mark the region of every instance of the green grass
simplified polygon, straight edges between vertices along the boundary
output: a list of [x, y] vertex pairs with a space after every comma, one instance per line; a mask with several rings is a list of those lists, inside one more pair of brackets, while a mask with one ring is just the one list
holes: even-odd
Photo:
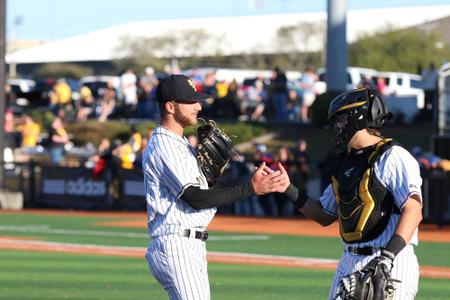
[[[76, 299], [83, 300], [106, 299], [110, 300], [137, 299], [167, 299], [163, 290], [151, 275], [144, 259], [56, 253], [47, 253], [0, 250], [0, 300], [43, 300]], [[209, 269], [212, 299], [224, 300], [231, 299], [261, 300], [318, 299], [326, 299], [333, 275], [332, 271], [308, 270], [293, 268], [280, 268], [261, 266], [252, 266], [213, 264], [209, 264]], [[420, 283], [418, 299], [447, 299], [450, 292], [449, 280], [421, 279]]]
[[[37, 299], [166, 299], [165, 293], [149, 272], [145, 259], [62, 253], [47, 253], [4, 250], [0, 250], [0, 299], [10, 300]], [[293, 268], [215, 264], [209, 264], [209, 272], [213, 299], [284, 299], [325, 299], [333, 276], [333, 272], [324, 270], [309, 270]], [[19, 214], [0, 214], [0, 236], [30, 236], [47, 241], [118, 246], [146, 247], [148, 243], [145, 228], [98, 227], [96, 222], [130, 220], [124, 217], [73, 216], [68, 212], [64, 215], [38, 215], [25, 213]], [[343, 248], [338, 238], [305, 237], [281, 235], [267, 235], [268, 240], [252, 240], [232, 241], [216, 240], [212, 238], [227, 236], [231, 233], [211, 232], [211, 238], [207, 243], [208, 251], [237, 252], [305, 257], [330, 258], [339, 259]], [[421, 242], [416, 251], [420, 264], [450, 267], [450, 259], [448, 255], [449, 243]], [[442, 280], [421, 278], [418, 299], [447, 299], [450, 294], [450, 280]], [[19, 229], [29, 226], [50, 230], [76, 230], [75, 235], [71, 235], [66, 232], [22, 232], [12, 228], [8, 229], [3, 226], [14, 226]], [[107, 235], [111, 233], [136, 233], [138, 237], [120, 237]], [[86, 235], [83, 230], [94, 231], [105, 235], [95, 236]], [[145, 224], [145, 213], [141, 220]]]
[[[0, 215], [0, 226], [17, 226], [22, 228], [26, 226], [46, 226], [42, 228], [53, 230], [75, 230], [74, 235], [70, 235], [66, 233], [24, 232], [12, 230], [7, 230], [0, 228], [0, 235], [11, 236], [33, 236], [42, 240], [57, 242], [91, 244], [118, 246], [146, 247], [149, 241], [147, 237], [145, 228], [100, 227], [94, 224], [100, 222], [120, 220], [128, 220], [127, 218], [117, 217], [70, 216], [70, 212], [66, 215], [48, 215], [22, 214]], [[311, 237], [280, 235], [267, 235], [268, 240], [250, 240], [232, 241], [214, 240], [215, 236], [225, 236], [231, 233], [211, 232], [211, 238], [207, 244], [208, 251], [236, 252], [290, 256], [339, 259], [342, 253], [343, 247], [338, 238]], [[416, 251], [420, 265], [446, 266], [450, 268], [450, 258], [448, 254], [450, 243], [421, 242]], [[140, 235], [137, 237], [122, 237], [103, 235], [88, 236], [77, 232], [85, 230], [100, 232], [135, 233]], [[145, 214], [142, 221], [145, 225]]]

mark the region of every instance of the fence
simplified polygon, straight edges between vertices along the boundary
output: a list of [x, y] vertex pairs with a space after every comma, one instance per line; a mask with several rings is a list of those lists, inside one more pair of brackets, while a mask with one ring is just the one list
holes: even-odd
[[[146, 202], [144, 194], [143, 175], [140, 169], [129, 170], [121, 169], [113, 175], [107, 170], [95, 178], [91, 169], [64, 167], [45, 164], [37, 164], [32, 161], [26, 164], [15, 164], [13, 168], [5, 168], [5, 188], [9, 191], [22, 192], [25, 207], [44, 207], [65, 208], [89, 210], [146, 210]], [[423, 210], [424, 222], [442, 225], [450, 223], [450, 172], [434, 171], [422, 174], [423, 180], [422, 190], [423, 196]], [[233, 213], [233, 209], [221, 208], [221, 213]]]

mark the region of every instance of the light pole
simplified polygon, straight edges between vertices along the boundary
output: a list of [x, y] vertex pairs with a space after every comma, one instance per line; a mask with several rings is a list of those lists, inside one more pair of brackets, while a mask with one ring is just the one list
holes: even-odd
[[346, 86], [347, 80], [346, 71], [348, 60], [346, 36], [346, 20], [347, 0], [328, 0], [327, 15], [327, 42], [326, 65], [326, 71], [327, 91], [338, 92], [342, 92], [346, 90]]
[[6, 40], [5, 36], [6, 20], [6, 0], [0, 0], [0, 122], [1, 126], [0, 135], [0, 190], [2, 190], [4, 186], [4, 160], [3, 156], [4, 144], [4, 139], [5, 107], [6, 100], [5, 89], [5, 82], [6, 84], [5, 75], [5, 53], [5, 49]]

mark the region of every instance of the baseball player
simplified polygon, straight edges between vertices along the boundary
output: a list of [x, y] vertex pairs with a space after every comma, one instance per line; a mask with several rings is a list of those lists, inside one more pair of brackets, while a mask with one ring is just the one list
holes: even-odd
[[161, 112], [161, 124], [154, 130], [144, 154], [143, 167], [145, 189], [148, 213], [148, 231], [151, 239], [146, 256], [150, 269], [154, 276], [167, 292], [170, 299], [195, 300], [210, 299], [210, 288], [208, 278], [205, 242], [208, 237], [207, 227], [216, 212], [216, 206], [228, 203], [250, 195], [258, 195], [285, 189], [288, 178], [279, 171], [268, 174], [270, 170], [262, 163], [250, 179], [243, 184], [229, 187], [209, 186], [196, 158], [192, 147], [183, 135], [185, 127], [197, 125], [197, 115], [201, 109], [200, 101], [211, 97], [205, 94], [198, 93], [191, 79], [182, 75], [170, 75], [159, 83], [156, 89], [156, 96]]
[[[333, 145], [341, 155], [332, 177], [332, 182], [317, 201], [305, 195], [298, 195], [297, 191], [290, 184], [288, 194], [302, 213], [324, 226], [329, 225], [338, 219], [341, 236], [345, 249], [337, 268], [329, 294], [329, 299], [392, 299], [414, 299], [418, 289], [419, 269], [414, 247], [418, 245], [418, 226], [422, 218], [421, 210], [422, 200], [420, 187], [422, 183], [418, 164], [408, 151], [391, 140], [381, 137], [380, 131], [389, 116], [383, 100], [368, 89], [357, 89], [339, 95], [330, 104], [328, 114], [329, 123], [326, 127]], [[368, 281], [372, 281], [371, 293], [366, 290]]]

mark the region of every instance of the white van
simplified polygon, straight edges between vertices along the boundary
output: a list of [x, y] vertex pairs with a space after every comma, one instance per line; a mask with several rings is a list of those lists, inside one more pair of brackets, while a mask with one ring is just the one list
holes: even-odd
[[407, 73], [399, 72], [379, 72], [373, 77], [377, 78], [382, 77], [385, 79], [385, 83], [387, 87], [387, 95], [400, 96], [417, 96], [417, 108], [422, 109], [424, 106], [424, 98], [425, 98], [421, 83], [421, 76], [416, 74]]
[[[368, 68], [354, 67], [347, 67], [347, 84], [346, 86], [347, 90], [356, 89], [362, 78], [367, 75], [374, 77], [377, 72], [376, 70]], [[315, 87], [317, 95], [326, 91], [326, 75], [325, 68], [319, 68], [316, 73], [317, 73], [319, 79], [318, 80]]]

